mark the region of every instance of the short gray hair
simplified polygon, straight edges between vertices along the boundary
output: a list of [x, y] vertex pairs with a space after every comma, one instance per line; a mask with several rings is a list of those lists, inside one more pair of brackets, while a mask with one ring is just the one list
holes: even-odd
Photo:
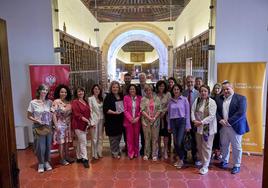
[[195, 80], [195, 77], [191, 75], [187, 75], [186, 80], [187, 81], [189, 79]]
[[142, 72], [142, 73], [139, 74], [139, 79], [142, 75], [143, 76], [146, 78], [146, 74]]

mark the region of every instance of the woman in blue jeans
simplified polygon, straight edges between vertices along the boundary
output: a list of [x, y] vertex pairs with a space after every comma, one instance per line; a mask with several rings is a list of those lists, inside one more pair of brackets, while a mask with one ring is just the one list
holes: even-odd
[[185, 132], [186, 130], [187, 132], [191, 129], [190, 120], [190, 107], [187, 98], [181, 95], [182, 91], [182, 86], [177, 84], [176, 84], [172, 87], [171, 91], [171, 95], [172, 97], [169, 102], [168, 107], [168, 128], [169, 132], [173, 133], [174, 143], [176, 152], [179, 157], [178, 161], [174, 164], [175, 167], [180, 168], [184, 165], [183, 161], [184, 157], [184, 153], [183, 140]]
[[51, 109], [52, 101], [48, 99], [48, 87], [45, 85], [40, 85], [37, 90], [36, 95], [36, 99], [31, 100], [27, 111], [27, 118], [33, 122], [34, 147], [34, 151], [37, 157], [38, 161], [38, 172], [42, 174], [45, 170], [47, 171], [52, 170], [52, 168], [49, 162], [50, 162], [50, 150], [52, 137], [51, 134], [52, 116]]

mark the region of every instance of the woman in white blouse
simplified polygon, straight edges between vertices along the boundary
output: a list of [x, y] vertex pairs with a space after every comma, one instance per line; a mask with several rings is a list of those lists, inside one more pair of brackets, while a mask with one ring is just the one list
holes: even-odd
[[101, 87], [97, 84], [94, 84], [91, 90], [91, 94], [92, 96], [88, 98], [89, 105], [91, 110], [91, 116], [90, 123], [92, 127], [91, 132], [91, 140], [92, 156], [94, 159], [98, 159], [102, 157], [102, 153], [103, 135], [103, 100]]
[[50, 164], [50, 152], [52, 137], [51, 131], [52, 121], [52, 114], [50, 110], [51, 110], [52, 101], [48, 99], [48, 87], [45, 85], [40, 85], [37, 90], [36, 95], [36, 99], [33, 99], [29, 104], [29, 106], [27, 112], [27, 118], [33, 122], [34, 147], [34, 151], [37, 157], [38, 161], [38, 172], [42, 174], [45, 170], [47, 171], [52, 170], [52, 168]]
[[199, 173], [203, 175], [207, 173], [208, 172], [208, 168], [211, 156], [213, 142], [215, 133], [217, 132], [217, 128], [216, 113], [217, 107], [215, 101], [209, 97], [210, 92], [210, 88], [206, 85], [202, 85], [199, 90], [200, 94], [200, 95], [194, 102], [191, 109], [191, 118], [194, 124], [194, 125], [197, 129], [196, 136], [197, 148], [199, 155], [200, 159], [202, 162], [202, 167], [199, 171]]

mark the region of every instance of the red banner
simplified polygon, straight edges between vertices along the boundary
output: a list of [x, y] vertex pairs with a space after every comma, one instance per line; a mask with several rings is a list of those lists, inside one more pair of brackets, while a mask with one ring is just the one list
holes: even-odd
[[[35, 97], [36, 91], [39, 85], [44, 84], [48, 86], [49, 88], [49, 99], [53, 100], [54, 92], [56, 87], [60, 84], [64, 84], [68, 86], [70, 85], [69, 77], [70, 67], [69, 65], [29, 65], [30, 75], [31, 86], [32, 96], [33, 100]], [[58, 145], [56, 144], [52, 144], [52, 151], [56, 151], [58, 147]], [[53, 132], [53, 143], [55, 143], [55, 137]]]
[[52, 101], [55, 88], [60, 84], [64, 84], [68, 86], [69, 86], [69, 78], [70, 66], [68, 65], [29, 65], [30, 75], [31, 85], [32, 97], [34, 100], [36, 92], [36, 91], [39, 85], [44, 84], [45, 84], [50, 87], [49, 88], [49, 97]]

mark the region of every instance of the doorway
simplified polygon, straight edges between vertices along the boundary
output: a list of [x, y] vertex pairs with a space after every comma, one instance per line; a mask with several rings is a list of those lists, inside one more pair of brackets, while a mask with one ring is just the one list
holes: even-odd
[[0, 107], [1, 105], [0, 112], [0, 120], [1, 124], [0, 129], [0, 149], [1, 153], [0, 158], [0, 184], [2, 187], [9, 188], [19, 187], [19, 171], [17, 165], [17, 157], [16, 144], [14, 123], [13, 110], [12, 94], [11, 85], [9, 65], [8, 50], [7, 37], [6, 22], [0, 18]]

